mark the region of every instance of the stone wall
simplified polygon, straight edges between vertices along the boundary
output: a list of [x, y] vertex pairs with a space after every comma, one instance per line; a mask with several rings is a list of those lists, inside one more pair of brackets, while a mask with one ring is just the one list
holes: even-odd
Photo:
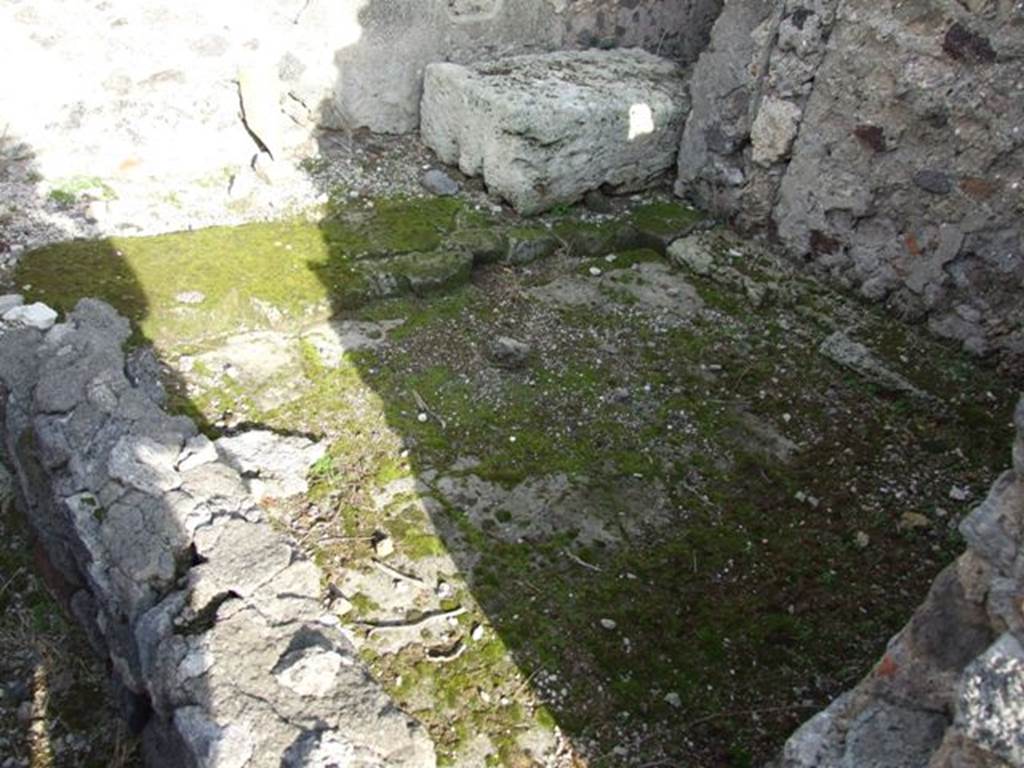
[[121, 352], [130, 326], [106, 304], [86, 298], [62, 324], [42, 304], [11, 311], [18, 297], [3, 297], [5, 323], [0, 323], [0, 451], [16, 472], [19, 501], [49, 563], [50, 581], [111, 667], [114, 684], [130, 724], [142, 733], [147, 765], [171, 768], [241, 768], [336, 765], [434, 767], [434, 749], [423, 728], [399, 711], [359, 662], [336, 617], [323, 607], [319, 570], [273, 530], [261, 505], [263, 495], [295, 493], [309, 463], [324, 449], [306, 440], [257, 431], [211, 443], [188, 419], [165, 414], [153, 356]]
[[[0, 64], [11, 73], [0, 92], [0, 161], [18, 157], [17, 174], [0, 171], [0, 268], [8, 250], [61, 238], [147, 234], [286, 217], [320, 204], [326, 191], [340, 187], [370, 195], [409, 191], [399, 183], [425, 162], [411, 137], [408, 142], [353, 138], [353, 132], [413, 133], [418, 126], [423, 69], [432, 62], [468, 63], [511, 54], [589, 47], [638, 46], [682, 63], [693, 63], [703, 46], [722, 0], [258, 0], [244, 5], [193, 0], [37, 0], [0, 3]], [[381, 161], [379, 147], [408, 146], [408, 168]]]
[[382, 132], [408, 132], [416, 129], [424, 68], [428, 63], [444, 61], [463, 63], [509, 54], [592, 47], [639, 47], [687, 63], [694, 61], [706, 42], [708, 31], [720, 6], [720, 0], [555, 0], [354, 0], [361, 7], [356, 16], [362, 32], [358, 41], [337, 51], [337, 87], [323, 114], [329, 126], [367, 127]]
[[958, 341], [973, 354], [997, 352], [1014, 367], [1024, 365], [1024, 255], [1020, 225], [1024, 201], [1024, 4], [1017, 0], [925, 0], [913, 3], [870, 0], [732, 0], [727, 3], [692, 77], [693, 111], [682, 141], [677, 190], [748, 230], [763, 230], [778, 236], [794, 256], [839, 284], [885, 305], [903, 319], [926, 322], [933, 332]]
[[1000, 768], [1024, 765], [1024, 398], [1015, 413], [1017, 436], [1013, 448], [1013, 469], [1003, 474], [994, 484], [987, 498], [962, 523], [960, 529], [968, 545], [967, 551], [936, 579], [928, 597], [904, 629], [891, 640], [883, 658], [862, 682], [800, 728], [786, 744], [779, 768], [824, 768], [844, 766], [927, 766], [933, 768]]

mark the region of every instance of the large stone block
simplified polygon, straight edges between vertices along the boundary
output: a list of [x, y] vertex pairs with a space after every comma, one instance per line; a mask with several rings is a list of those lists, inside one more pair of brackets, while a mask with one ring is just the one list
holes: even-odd
[[681, 66], [635, 48], [520, 56], [468, 66], [440, 63], [427, 67], [421, 113], [422, 140], [445, 162], [458, 165], [465, 174], [482, 175], [490, 190], [508, 200], [520, 213], [531, 214], [580, 199], [586, 191], [604, 186], [617, 193], [640, 190], [673, 165], [688, 109], [687, 83]]

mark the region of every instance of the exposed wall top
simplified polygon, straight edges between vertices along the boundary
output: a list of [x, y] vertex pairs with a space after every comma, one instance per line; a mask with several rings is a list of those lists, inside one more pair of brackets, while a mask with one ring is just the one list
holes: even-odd
[[396, 707], [366, 671], [333, 616], [321, 607], [320, 571], [271, 526], [259, 502], [236, 469], [262, 453], [278, 459], [295, 452], [294, 480], [304, 476], [306, 463], [324, 452], [303, 440], [280, 444], [271, 432], [254, 433], [226, 445], [204, 438], [187, 418], [169, 416], [162, 409], [154, 356], [136, 355], [126, 361], [121, 347], [129, 334], [129, 324], [104, 303], [85, 298], [62, 324], [37, 308], [14, 328], [0, 326], [0, 434], [4, 456], [16, 471], [21, 505], [48, 558], [69, 608], [86, 629], [94, 646], [109, 661], [131, 724], [143, 731], [147, 765], [171, 768], [291, 768], [332, 765], [433, 768], [436, 756], [426, 731]]

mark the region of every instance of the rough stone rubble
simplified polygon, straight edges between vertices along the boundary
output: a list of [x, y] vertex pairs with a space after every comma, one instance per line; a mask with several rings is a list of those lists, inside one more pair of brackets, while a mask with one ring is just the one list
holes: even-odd
[[1009, 0], [899, 2], [868, 0], [730, 0], [717, 20], [709, 46], [695, 67], [691, 83], [693, 106], [681, 146], [677, 190], [745, 229], [774, 232], [796, 257], [819, 273], [912, 321], [926, 321], [933, 332], [957, 341], [975, 355], [996, 351], [1018, 366], [1024, 358], [1024, 260], [1020, 222], [1024, 178], [1024, 4]]
[[826, 768], [844, 766], [907, 766], [995, 768], [1024, 765], [1024, 489], [1024, 397], [1015, 413], [1017, 435], [1013, 448], [1013, 468], [997, 478], [987, 498], [961, 523], [960, 530], [969, 545], [966, 552], [937, 578], [927, 598], [903, 630], [891, 640], [883, 658], [862, 682], [800, 728], [786, 745], [778, 768]]
[[258, 481], [262, 494], [299, 492], [294, 477], [324, 452], [320, 444], [258, 432], [214, 443], [198, 433], [190, 419], [165, 414], [153, 356], [134, 354], [126, 360], [121, 347], [130, 335], [128, 323], [104, 303], [86, 299], [61, 323], [4, 325], [0, 330], [0, 417], [4, 453], [15, 471], [20, 502], [49, 559], [61, 595], [100, 653], [110, 660], [115, 685], [131, 725], [142, 732], [148, 766], [433, 766], [434, 748], [421, 727], [397, 709], [361, 665], [334, 617], [321, 608], [320, 572], [273, 529], [247, 483]]
[[635, 48], [511, 57], [469, 66], [441, 63], [427, 66], [422, 104], [421, 138], [444, 162], [458, 166], [465, 174], [482, 176], [490, 191], [509, 201], [520, 213], [531, 214], [580, 200], [586, 192], [601, 187], [620, 193], [642, 189], [673, 165], [688, 106], [684, 74], [680, 66]]

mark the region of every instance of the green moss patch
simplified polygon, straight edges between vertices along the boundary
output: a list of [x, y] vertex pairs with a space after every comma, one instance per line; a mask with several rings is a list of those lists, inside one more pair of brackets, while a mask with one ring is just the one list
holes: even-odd
[[461, 203], [454, 198], [384, 198], [371, 201], [369, 207], [362, 201], [348, 201], [331, 205], [329, 215], [320, 225], [326, 241], [337, 246], [349, 256], [364, 257], [431, 251], [440, 247], [444, 235], [453, 229]]
[[68, 242], [39, 249], [22, 258], [14, 279], [31, 300], [41, 300], [66, 313], [84, 296], [106, 300], [133, 321], [140, 336], [164, 346], [198, 341], [249, 328], [292, 326], [384, 296], [437, 289], [468, 279], [471, 260], [461, 253], [433, 253], [452, 226], [460, 203], [450, 200], [379, 200], [371, 210], [338, 212], [321, 226], [301, 221], [222, 227], [150, 237]]
[[589, 257], [599, 257], [617, 250], [634, 248], [639, 245], [638, 233], [631, 225], [619, 221], [589, 222], [572, 219], [564, 219], [555, 224], [553, 231], [566, 245], [571, 255]]
[[[862, 675], [922, 597], [931, 579], [960, 549], [947, 492], [953, 476], [981, 490], [1005, 463], [1011, 386], [907, 328], [891, 333], [885, 319], [821, 293], [821, 312], [860, 317], [863, 339], [909, 378], [953, 396], [940, 408], [892, 396], [829, 364], [816, 351], [821, 334], [791, 305], [754, 306], [739, 289], [708, 283], [709, 311], [690, 326], [662, 328], [625, 304], [607, 314], [570, 310], [552, 316], [514, 291], [519, 274], [495, 266], [473, 284], [433, 299], [407, 297], [359, 309], [353, 317], [405, 317], [392, 345], [357, 361], [351, 385], [372, 394], [372, 409], [334, 412], [345, 479], [331, 481], [351, 536], [387, 531], [411, 569], [444, 554], [459, 567], [454, 601], [468, 610], [454, 630], [466, 636], [477, 623], [487, 626], [485, 637], [450, 664], [429, 663], [419, 647], [366, 658], [398, 701], [428, 726], [445, 763], [457, 763], [480, 733], [491, 739], [490, 765], [514, 765], [525, 757], [515, 735], [554, 723], [576, 744], [595, 744], [592, 754], [609, 754], [629, 734], [644, 734], [643, 757], [697, 766], [746, 766], [770, 758], [793, 727]], [[431, 478], [470, 457], [455, 476], [473, 476], [513, 494], [558, 472], [587, 489], [590, 508], [623, 521], [618, 545], [589, 542], [577, 529], [522, 537], [523, 513], [495, 507], [479, 515], [457, 496], [430, 490]], [[437, 504], [376, 511], [366, 500], [373, 490], [408, 475], [421, 479]], [[620, 252], [615, 262], [555, 258], [536, 271], [541, 279], [595, 265], [608, 269], [661, 258], [652, 249]], [[500, 333], [532, 343], [532, 353], [521, 368], [496, 370], [487, 356], [488, 344]], [[629, 490], [638, 484], [659, 488], [668, 524], [632, 526], [641, 510]], [[926, 530], [900, 531], [896, 512], [915, 511], [933, 522]], [[798, 444], [794, 455], [782, 460], [771, 451], [773, 430]], [[895, 507], [887, 489], [914, 482], [916, 490]], [[335, 557], [369, 558], [366, 546], [343, 549]], [[964, 443], [974, 452], [968, 461], [954, 452]], [[295, 413], [324, 409], [310, 402]]]
[[640, 235], [642, 243], [646, 246], [653, 247], [662, 252], [670, 242], [689, 233], [705, 217], [700, 211], [676, 202], [664, 201], [647, 204], [639, 207], [631, 213], [629, 220]]

